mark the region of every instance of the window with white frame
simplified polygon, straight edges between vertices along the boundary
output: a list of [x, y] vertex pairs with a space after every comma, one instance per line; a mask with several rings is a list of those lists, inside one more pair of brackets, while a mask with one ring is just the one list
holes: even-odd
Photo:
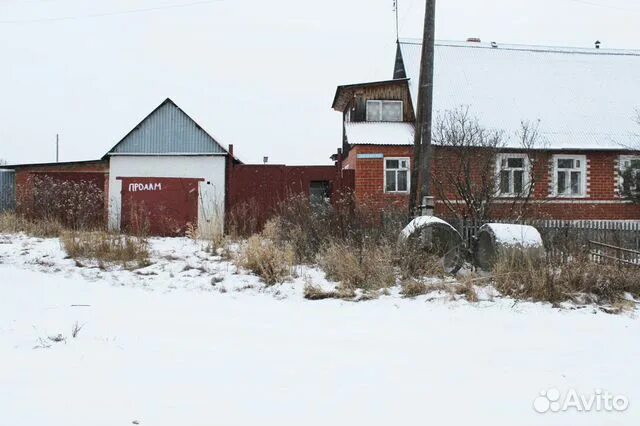
[[373, 100], [367, 100], [367, 106], [366, 117], [367, 121], [376, 122], [401, 122], [403, 118], [403, 101]]
[[580, 155], [555, 155], [553, 158], [554, 172], [554, 195], [566, 197], [581, 197], [586, 196], [586, 156]]
[[518, 196], [527, 192], [530, 184], [529, 165], [529, 157], [525, 154], [500, 154], [497, 161], [498, 167], [498, 191], [500, 196]]
[[640, 156], [625, 155], [620, 157], [620, 186], [621, 194], [625, 196], [631, 196], [640, 193]]
[[384, 167], [385, 177], [384, 182], [385, 188], [385, 192], [390, 193], [404, 193], [409, 192], [409, 169], [410, 167], [409, 158], [385, 158], [384, 163]]

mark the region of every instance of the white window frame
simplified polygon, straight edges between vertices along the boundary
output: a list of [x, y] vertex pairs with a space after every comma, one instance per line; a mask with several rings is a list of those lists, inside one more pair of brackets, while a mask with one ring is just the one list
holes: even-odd
[[[624, 179], [623, 175], [629, 165], [626, 164], [627, 162], [630, 163], [633, 161], [640, 161], [640, 155], [621, 155], [619, 159], [619, 187], [621, 192], [624, 184]], [[635, 189], [640, 191], [640, 188]]]
[[[585, 155], [565, 154], [567, 155], [559, 154], [555, 154], [552, 158], [553, 164], [552, 168], [553, 172], [553, 189], [552, 193], [554, 197], [565, 198], [584, 198], [588, 197], [587, 188], [587, 156]], [[558, 165], [558, 161], [563, 159], [580, 160], [580, 168], [564, 169], [561, 170], [576, 171], [581, 171], [580, 194], [562, 194], [558, 193], [558, 174], [559, 170]], [[570, 182], [570, 172], [569, 174], [569, 184]]]
[[[365, 118], [367, 122], [382, 122], [384, 103], [400, 103], [400, 120], [391, 122], [402, 122], [404, 115], [404, 102], [400, 100], [367, 100], [366, 107]], [[375, 120], [369, 120], [369, 109], [371, 104], [375, 104], [379, 105], [379, 118]]]
[[[383, 189], [384, 193], [397, 194], [407, 194], [410, 192], [411, 182], [411, 166], [409, 157], [383, 157], [383, 177], [384, 175], [383, 184]], [[400, 171], [407, 171], [407, 187], [406, 191], [387, 191], [387, 170]], [[387, 161], [389, 160], [406, 161], [406, 168], [391, 169], [387, 169]], [[396, 190], [398, 186], [397, 179], [397, 172], [395, 176], [395, 184]]]
[[[520, 153], [501, 153], [497, 155], [496, 164], [496, 180], [497, 196], [503, 198], [513, 198], [524, 195], [527, 195], [530, 190], [531, 182], [531, 162], [528, 154]], [[501, 192], [501, 174], [504, 169], [502, 166], [503, 160], [507, 160], [513, 158], [523, 159], [523, 189], [522, 193], [518, 194], [514, 192], [514, 186], [513, 173], [511, 173], [510, 192], [506, 193]], [[515, 168], [507, 168], [505, 169], [514, 171], [519, 169]]]

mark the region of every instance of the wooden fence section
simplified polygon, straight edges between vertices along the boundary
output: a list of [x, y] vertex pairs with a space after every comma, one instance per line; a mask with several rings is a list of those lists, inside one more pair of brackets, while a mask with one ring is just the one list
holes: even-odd
[[[567, 248], [581, 248], [588, 249], [589, 243], [596, 241], [602, 244], [618, 247], [624, 250], [640, 251], [640, 221], [583, 221], [549, 220], [536, 220], [520, 223], [536, 227], [542, 236], [548, 253], [552, 256], [558, 251], [566, 252]], [[467, 244], [471, 245], [474, 237], [484, 222], [458, 222], [454, 221], [450, 223], [459, 230]], [[506, 221], [494, 221], [505, 223], [517, 223]]]
[[621, 266], [631, 266], [640, 267], [640, 251], [627, 249], [594, 241], [589, 241], [589, 254], [592, 260], [597, 263], [615, 263]]

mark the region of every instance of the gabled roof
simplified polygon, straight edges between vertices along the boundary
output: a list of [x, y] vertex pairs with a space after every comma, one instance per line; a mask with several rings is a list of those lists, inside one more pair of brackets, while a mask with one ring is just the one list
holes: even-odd
[[[434, 117], [448, 110], [465, 107], [486, 127], [504, 131], [506, 136], [512, 136], [518, 131], [522, 120], [533, 122], [540, 120], [539, 128], [543, 141], [549, 149], [592, 149], [605, 150], [638, 149], [640, 145], [640, 125], [634, 121], [635, 112], [640, 108], [640, 51], [601, 49], [588, 49], [439, 41], [435, 45], [434, 86]], [[394, 75], [408, 78], [412, 101], [416, 104], [420, 70], [421, 40], [400, 40]], [[515, 137], [507, 144], [517, 148]]]
[[228, 155], [227, 151], [209, 134], [171, 100], [168, 98], [156, 108], [107, 153], [104, 157], [116, 155]]
[[349, 100], [353, 98], [354, 94], [359, 90], [371, 87], [403, 84], [407, 85], [408, 79], [394, 79], [390, 80], [378, 81], [338, 86], [334, 98], [332, 106], [333, 109], [341, 112], [344, 111]]
[[348, 143], [352, 145], [413, 145], [414, 141], [414, 127], [412, 123], [398, 122], [345, 122], [345, 132]]

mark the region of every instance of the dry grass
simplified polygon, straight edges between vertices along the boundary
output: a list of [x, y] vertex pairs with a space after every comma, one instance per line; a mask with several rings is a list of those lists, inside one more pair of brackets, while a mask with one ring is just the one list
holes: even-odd
[[356, 298], [356, 294], [354, 290], [341, 287], [336, 288], [338, 289], [326, 291], [319, 287], [311, 284], [306, 284], [304, 290], [304, 298], [308, 300], [314, 300], [337, 299], [348, 300]]
[[555, 303], [571, 300], [581, 302], [586, 294], [589, 300], [598, 304], [616, 303], [624, 299], [627, 293], [640, 298], [640, 268], [625, 268], [614, 265], [600, 264], [595, 263], [585, 256], [578, 255], [573, 257], [564, 264], [549, 263], [544, 260], [532, 260], [507, 258], [499, 260], [494, 269], [494, 281], [497, 289], [503, 294], [514, 298]]
[[134, 265], [138, 267], [143, 267], [149, 265], [149, 248], [147, 240], [143, 238], [97, 231], [97, 232], [73, 232], [64, 232], [60, 239], [64, 249], [71, 258], [76, 259], [85, 259], [96, 260], [102, 263], [120, 264], [126, 267]]
[[388, 247], [372, 246], [357, 247], [346, 243], [329, 243], [318, 256], [318, 263], [325, 272], [328, 279], [339, 282], [346, 288], [358, 288], [366, 290], [376, 290], [395, 285], [396, 280], [392, 262], [392, 253]]
[[291, 276], [294, 264], [294, 254], [291, 248], [282, 248], [270, 239], [266, 238], [261, 235], [255, 235], [247, 240], [235, 259], [237, 265], [251, 271], [263, 279], [268, 285], [272, 285], [283, 282]]
[[401, 285], [402, 288], [401, 293], [405, 298], [413, 298], [434, 292], [439, 291], [449, 294], [452, 298], [456, 298], [456, 296], [461, 296], [472, 303], [478, 302], [479, 299], [472, 281], [454, 282], [441, 282], [433, 284], [428, 284], [411, 278], [403, 281]]
[[0, 233], [14, 234], [15, 233], [24, 233], [28, 235], [40, 238], [51, 238], [60, 236], [64, 230], [63, 226], [60, 222], [51, 219], [33, 220], [11, 213], [0, 213]]

